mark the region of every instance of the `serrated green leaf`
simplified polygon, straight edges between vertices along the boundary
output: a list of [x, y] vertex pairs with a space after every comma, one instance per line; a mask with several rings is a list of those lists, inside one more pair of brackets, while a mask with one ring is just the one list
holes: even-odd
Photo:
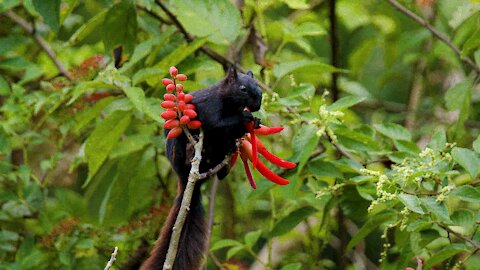
[[80, 131], [85, 127], [94, 119], [98, 117], [105, 107], [109, 105], [116, 98], [112, 97], [106, 97], [108, 98], [104, 98], [99, 101], [92, 107], [82, 110], [75, 115], [75, 125], [72, 129], [74, 133], [78, 133]]
[[477, 177], [480, 172], [480, 159], [477, 154], [473, 151], [468, 149], [456, 147], [451, 151], [453, 159], [461, 165], [473, 178]]
[[411, 135], [409, 131], [405, 128], [404, 127], [394, 123], [387, 123], [385, 124], [375, 124], [373, 125], [376, 130], [386, 136], [394, 140], [398, 140], [411, 141]]
[[416, 143], [410, 141], [396, 140], [394, 142], [395, 147], [399, 150], [397, 151], [405, 152], [409, 153], [413, 155], [416, 155], [420, 153], [420, 149], [418, 147]]
[[124, 51], [128, 54], [132, 53], [133, 51], [136, 40], [137, 26], [137, 20], [135, 6], [129, 1], [121, 1], [110, 8], [106, 14], [103, 23], [103, 42], [105, 46], [105, 52], [111, 53], [113, 49], [119, 46], [124, 46]]
[[112, 151], [110, 154], [110, 158], [113, 159], [131, 154], [132, 153], [139, 151], [145, 147], [146, 146], [152, 143], [152, 140], [149, 135], [141, 134], [137, 134], [135, 135], [127, 136], [120, 142], [117, 145]]
[[430, 148], [434, 150], [439, 150], [445, 148], [447, 141], [446, 135], [444, 131], [437, 131], [432, 137], [430, 141], [427, 145]]
[[295, 136], [292, 143], [293, 147], [294, 155], [290, 160], [293, 162], [298, 163], [297, 170], [300, 173], [302, 169], [305, 165], [309, 158], [310, 154], [317, 146], [320, 138], [316, 135], [316, 131], [317, 131], [315, 127], [311, 125], [303, 125], [301, 129]]
[[107, 158], [113, 148], [117, 143], [123, 133], [130, 123], [131, 117], [131, 113], [128, 111], [115, 111], [101, 122], [90, 135], [85, 144], [85, 156], [87, 160], [89, 170], [87, 179], [83, 186], [85, 187], [90, 181]]
[[142, 89], [138, 87], [128, 87], [124, 89], [123, 90], [125, 94], [126, 94], [128, 98], [134, 105], [136, 109], [143, 113], [144, 113], [157, 122], [161, 123], [165, 122], [164, 121], [158, 114], [154, 112], [146, 100], [145, 95]]
[[452, 257], [461, 252], [466, 251], [468, 250], [466, 246], [464, 244], [460, 244], [456, 243], [457, 244], [452, 244], [437, 252], [427, 260], [423, 267], [426, 269], [430, 269], [435, 265], [447, 259]]
[[235, 240], [229, 239], [223, 239], [214, 243], [210, 249], [210, 251], [214, 251], [225, 247], [230, 247], [234, 246], [236, 247], [240, 246], [243, 247], [243, 244]]
[[50, 26], [50, 27], [54, 32], [58, 32], [60, 25], [59, 27], [60, 21], [60, 5], [61, 1], [59, 0], [32, 0], [33, 5], [35, 9], [43, 18], [46, 24]]
[[340, 99], [335, 102], [327, 107], [328, 110], [331, 111], [337, 110], [341, 110], [352, 107], [353, 106], [365, 100], [367, 98], [363, 97], [353, 96], [348, 96]]
[[316, 160], [308, 163], [308, 170], [313, 174], [317, 176], [323, 176], [339, 178], [343, 178], [343, 173], [330, 162], [321, 160]]
[[99, 30], [102, 26], [106, 15], [109, 9], [105, 9], [100, 12], [93, 17], [87, 22], [81, 25], [69, 39], [67, 44], [68, 46], [72, 46], [82, 41], [93, 32]]
[[421, 203], [418, 197], [416, 196], [404, 193], [403, 193], [398, 196], [399, 200], [411, 211], [416, 212], [414, 213], [424, 214], [424, 212], [421, 206]]
[[449, 194], [458, 198], [464, 201], [475, 203], [480, 203], [480, 190], [477, 189], [469, 185], [466, 185], [455, 188]]
[[298, 224], [317, 211], [315, 208], [308, 206], [307, 207], [303, 207], [299, 209], [295, 210], [277, 222], [272, 230], [269, 234], [269, 237], [273, 237], [282, 235], [288, 232], [292, 229]]
[[237, 38], [241, 30], [242, 22], [239, 10], [228, 0], [176, 0], [174, 1], [170, 1], [171, 8], [181, 23], [189, 33], [199, 37], [207, 37], [209, 41], [220, 44], [228, 45]]
[[441, 202], [441, 203], [436, 202], [436, 198], [434, 197], [425, 197], [421, 198], [422, 205], [438, 219], [443, 222], [445, 222], [449, 224], [452, 222], [450, 219], [449, 213], [445, 203]]
[[257, 242], [260, 237], [262, 233], [261, 229], [256, 231], [250, 232], [245, 235], [244, 239], [247, 246], [251, 248]]
[[386, 221], [392, 218], [395, 214], [391, 212], [384, 212], [370, 217], [368, 221], [362, 226], [352, 238], [348, 244], [347, 247], [347, 251], [352, 249], [355, 246], [362, 240], [372, 232], [379, 226]]
[[275, 65], [273, 71], [275, 76], [280, 79], [287, 75], [291, 73], [296, 72], [304, 71], [310, 73], [330, 73], [343, 71], [340, 69], [338, 69], [330, 65], [323, 63], [319, 61], [311, 60], [298, 60], [300, 61], [286, 62]]

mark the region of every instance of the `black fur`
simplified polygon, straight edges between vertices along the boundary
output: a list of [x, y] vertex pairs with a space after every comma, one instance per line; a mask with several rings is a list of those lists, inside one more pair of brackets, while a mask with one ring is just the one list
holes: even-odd
[[[255, 119], [251, 112], [260, 110], [262, 94], [252, 73], [238, 74], [234, 69], [230, 69], [226, 77], [214, 86], [191, 93], [194, 97], [192, 103], [196, 105], [197, 119], [202, 122], [202, 129], [204, 133], [204, 140], [200, 172], [206, 172], [224, 160], [226, 156], [236, 150], [236, 140], [242, 137], [247, 131], [244, 123]], [[179, 178], [179, 190], [175, 204], [172, 208], [155, 247], [150, 257], [144, 264], [141, 269], [145, 270], [162, 269], [166, 256], [173, 226], [180, 206], [182, 197], [188, 180], [191, 159], [193, 155], [193, 146], [189, 144], [185, 134], [177, 138], [167, 140], [167, 156]], [[194, 269], [200, 269], [206, 248], [205, 243], [207, 229], [203, 216], [203, 210], [201, 202], [200, 185], [196, 184], [189, 213], [181, 235], [181, 239], [173, 270]], [[216, 174], [222, 180], [227, 174], [229, 169], [225, 167]], [[248, 112], [243, 110], [248, 107]], [[191, 132], [195, 135], [199, 132]]]

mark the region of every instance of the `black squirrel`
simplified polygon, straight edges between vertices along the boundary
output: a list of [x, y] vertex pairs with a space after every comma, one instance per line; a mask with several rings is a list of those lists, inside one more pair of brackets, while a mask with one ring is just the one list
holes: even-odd
[[[262, 93], [250, 71], [245, 74], [237, 73], [234, 68], [230, 68], [225, 78], [218, 83], [210, 87], [192, 92], [193, 98], [192, 103], [196, 106], [197, 120], [201, 121], [204, 134], [202, 157], [200, 168], [200, 173], [208, 171], [223, 161], [227, 155], [235, 151], [237, 140], [247, 133], [246, 123], [254, 120], [258, 126], [259, 120], [250, 113], [260, 109], [262, 97]], [[194, 149], [184, 134], [176, 138], [167, 140], [166, 149], [167, 156], [179, 178], [177, 196], [150, 257], [144, 263], [140, 269], [147, 270], [162, 269], [168, 249], [173, 227], [178, 214], [191, 167], [190, 164]], [[173, 270], [200, 269], [206, 248], [207, 229], [202, 208], [200, 188], [203, 180], [195, 185], [189, 212], [182, 230], [177, 254], [173, 266]], [[224, 167], [216, 174], [222, 180], [229, 172], [229, 167]], [[199, 134], [193, 130], [191, 134]]]

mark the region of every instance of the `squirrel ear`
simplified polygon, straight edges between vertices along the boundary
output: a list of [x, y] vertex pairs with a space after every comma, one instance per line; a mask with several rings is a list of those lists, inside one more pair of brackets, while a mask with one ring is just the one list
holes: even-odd
[[247, 73], [247, 75], [251, 77], [252, 79], [254, 77], [252, 72], [250, 69]]
[[238, 78], [238, 73], [237, 75], [236, 67], [233, 65], [229, 67], [227, 75], [227, 81], [231, 82], [235, 82]]

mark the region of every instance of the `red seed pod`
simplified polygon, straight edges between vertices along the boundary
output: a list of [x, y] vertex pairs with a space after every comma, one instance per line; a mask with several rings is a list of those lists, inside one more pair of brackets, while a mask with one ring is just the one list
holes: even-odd
[[176, 77], [177, 80], [179, 81], [183, 81], [187, 80], [187, 76], [184, 74], [178, 74]]
[[162, 84], [165, 86], [170, 85], [168, 84], [173, 84], [173, 81], [172, 80], [167, 78], [163, 78], [162, 80]]
[[191, 122], [187, 124], [187, 127], [190, 129], [197, 129], [201, 127], [201, 122], [197, 120], [192, 120], [194, 121], [189, 121]]
[[164, 109], [173, 108], [175, 106], [175, 102], [173, 101], [164, 101], [161, 103], [161, 107], [166, 108]]
[[169, 84], [166, 86], [166, 90], [170, 92], [171, 92], [175, 89], [175, 85], [173, 84]]
[[177, 137], [181, 135], [183, 131], [181, 127], [176, 127], [172, 129], [168, 132], [167, 139], [177, 138]]
[[175, 101], [176, 99], [175, 95], [171, 94], [167, 94], [169, 93], [165, 94], [164, 95], [164, 100], [169, 101]]
[[190, 117], [189, 117], [186, 115], [182, 116], [180, 119], [180, 123], [183, 124], [188, 124], [190, 121]]
[[193, 110], [189, 109], [185, 109], [184, 111], [184, 115], [186, 115], [190, 117], [191, 119], [196, 117], [197, 115], [197, 113]]
[[161, 113], [161, 117], [165, 119], [166, 120], [175, 119], [177, 117], [177, 113], [176, 112], [171, 110], [166, 110], [168, 111], [165, 111]]
[[178, 69], [176, 67], [172, 66], [171, 68], [170, 66], [169, 72], [172, 77], [175, 77], [178, 73]]
[[167, 129], [172, 129], [179, 126], [179, 120], [176, 119], [172, 119], [167, 121], [164, 123], [164, 128]]
[[178, 111], [183, 112], [184, 112], [185, 108], [186, 110], [186, 105], [184, 101], [179, 101], [177, 105]]
[[184, 101], [187, 103], [192, 101], [193, 97], [193, 95], [189, 94], [185, 94]]
[[179, 101], [184, 101], [185, 95], [183, 92], [179, 92], [181, 93], [177, 93], [177, 97]]
[[193, 104], [186, 104], [186, 109], [195, 110], [196, 108], [197, 107]]
[[182, 92], [184, 88], [185, 87], [181, 84], [176, 84], [176, 89], [178, 92]]

